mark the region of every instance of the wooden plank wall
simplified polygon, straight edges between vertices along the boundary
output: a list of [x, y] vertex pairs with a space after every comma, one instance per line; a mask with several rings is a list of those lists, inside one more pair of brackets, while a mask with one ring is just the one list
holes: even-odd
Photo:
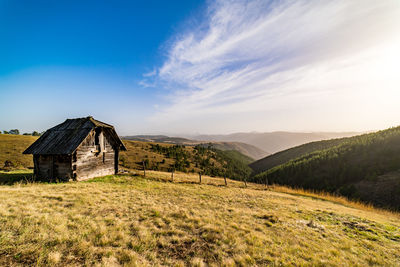
[[95, 131], [92, 131], [87, 137], [81, 144], [76, 151], [72, 158], [72, 166], [73, 172], [75, 177], [77, 181], [86, 180], [95, 177], [114, 174], [115, 172], [115, 168], [114, 164], [115, 160], [115, 153], [113, 148], [110, 142], [110, 137], [106, 136], [102, 136], [98, 139], [104, 142], [99, 146], [104, 149], [101, 151], [96, 151], [95, 138]]
[[37, 166], [35, 166], [35, 170], [36, 174], [39, 178], [47, 179], [51, 179], [68, 180], [72, 177], [71, 160], [71, 156], [67, 155], [34, 155], [35, 159], [34, 161]]

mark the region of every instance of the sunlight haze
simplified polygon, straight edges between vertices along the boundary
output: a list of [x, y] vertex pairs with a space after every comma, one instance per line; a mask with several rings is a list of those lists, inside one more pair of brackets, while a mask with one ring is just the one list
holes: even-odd
[[[82, 5], [77, 11], [64, 7], [62, 3], [46, 8], [29, 4], [42, 18], [36, 19], [32, 14], [24, 18], [20, 6], [4, 1], [0, 6], [0, 22], [6, 29], [1, 38], [0, 67], [0, 124], [4, 129], [19, 128], [27, 131], [42, 130], [68, 117], [82, 117], [90, 115], [115, 123], [121, 134], [160, 133], [176, 134], [286, 131], [363, 131], [381, 129], [399, 125], [400, 74], [400, 2], [395, 0], [376, 1], [368, 0], [338, 1], [191, 1], [176, 11], [170, 6], [153, 22], [140, 13], [153, 13], [152, 6], [116, 3], [113, 9], [123, 10], [117, 18], [104, 5]], [[112, 16], [114, 20], [100, 23], [102, 16]], [[62, 23], [57, 14], [69, 21], [76, 19], [76, 23]], [[13, 33], [30, 38], [28, 43]], [[19, 21], [9, 15], [14, 10]], [[88, 43], [82, 44], [79, 39], [88, 39]], [[113, 31], [113, 27], [119, 27], [119, 33]], [[33, 35], [30, 27], [36, 29]]]

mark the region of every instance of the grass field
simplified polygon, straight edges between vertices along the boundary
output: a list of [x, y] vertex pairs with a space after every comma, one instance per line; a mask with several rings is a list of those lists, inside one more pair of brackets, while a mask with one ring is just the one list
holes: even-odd
[[30, 136], [18, 135], [0, 134], [0, 169], [4, 164], [7, 159], [12, 162], [15, 167], [25, 167], [23, 168], [33, 167], [32, 155], [23, 155], [22, 152], [32, 144], [38, 137]]
[[[11, 185], [0, 185], [0, 266], [37, 265], [62, 265], [133, 266], [152, 265], [201, 266], [207, 264], [213, 266], [281, 265], [362, 266], [375, 265], [398, 266], [400, 261], [400, 218], [398, 213], [385, 213], [363, 206], [353, 207], [307, 195], [299, 196], [307, 192], [290, 191], [290, 194], [267, 190], [263, 186], [250, 184], [245, 189], [243, 183], [229, 180], [226, 188], [223, 179], [204, 177], [200, 186], [197, 175], [175, 174], [174, 183], [168, 182], [170, 173], [146, 172], [147, 179], [137, 175], [109, 176], [83, 182], [47, 184], [15, 182]], [[3, 173], [3, 181], [11, 177]], [[19, 172], [13, 172], [14, 180]], [[24, 171], [23, 176], [30, 175]]]

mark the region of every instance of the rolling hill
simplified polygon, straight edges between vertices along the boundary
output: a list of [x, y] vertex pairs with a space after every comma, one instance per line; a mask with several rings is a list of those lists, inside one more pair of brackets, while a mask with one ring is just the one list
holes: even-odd
[[171, 137], [163, 135], [138, 135], [134, 136], [125, 136], [121, 138], [125, 140], [129, 140], [147, 142], [163, 143], [183, 145], [191, 145], [189, 146], [199, 145], [199, 144], [208, 146], [209, 145], [214, 148], [221, 150], [235, 150], [255, 160], [260, 159], [268, 155], [268, 153], [252, 145], [240, 142], [227, 142], [205, 141], [201, 141], [193, 140], [181, 137]]
[[191, 136], [191, 138], [202, 141], [233, 142], [241, 142], [252, 145], [270, 153], [274, 153], [303, 144], [311, 142], [336, 138], [349, 137], [361, 134], [354, 132], [315, 132], [307, 133], [287, 132], [279, 131], [281, 132], [253, 133], [237, 133], [226, 135], [201, 135]]
[[[374, 133], [357, 136], [340, 140], [332, 140], [331, 143], [310, 144], [311, 149], [321, 146], [321, 150], [315, 150], [284, 163], [273, 167], [253, 177], [253, 180], [261, 182], [268, 178], [268, 182], [316, 190], [332, 192], [378, 205], [396, 209], [400, 209], [400, 127], [396, 127]], [[287, 151], [289, 155], [300, 148]], [[267, 164], [273, 165], [272, 161]], [[330, 146], [324, 148], [326, 144]]]
[[[235, 179], [247, 179], [252, 171], [248, 165], [253, 159], [235, 150], [222, 150], [206, 145], [189, 146], [138, 141], [132, 141], [124, 140], [127, 151], [120, 151], [120, 165], [126, 169], [143, 169], [143, 162], [148, 170], [171, 171], [176, 171], [198, 173], [215, 176], [226, 176]], [[6, 160], [10, 161], [13, 168], [33, 168], [33, 161], [31, 155], [23, 155], [22, 152], [37, 139], [37, 137], [17, 135], [0, 134], [0, 168], [2, 168]]]
[[22, 152], [35, 141], [38, 137], [22, 135], [18, 135], [0, 134], [0, 169], [4, 164], [7, 159], [16, 167], [28, 168], [31, 167], [33, 168], [33, 162], [32, 155], [23, 155]]
[[[149, 168], [167, 169], [171, 166], [189, 168], [183, 163], [188, 160], [190, 168], [214, 167], [211, 169], [235, 172], [234, 178], [243, 177], [241, 168], [252, 160], [234, 150], [223, 151], [205, 146], [186, 146], [151, 142], [123, 141], [129, 150], [121, 154], [121, 164], [129, 170], [129, 174], [100, 177], [84, 182], [44, 183], [33, 182], [32, 170], [0, 171], [0, 266], [155, 266], [249, 266], [287, 265], [334, 266], [374, 265], [394, 266], [399, 262], [400, 236], [400, 213], [377, 209], [367, 205], [327, 194], [319, 194], [277, 186], [267, 188], [263, 185], [230, 180], [225, 184], [221, 177], [204, 176], [200, 185], [197, 174], [177, 172], [172, 182], [170, 172], [148, 171], [145, 178], [138, 169], [145, 160]], [[37, 138], [26, 136], [0, 135], [1, 160], [12, 160], [15, 167], [29, 167], [32, 159], [22, 155], [22, 151]], [[400, 147], [396, 142], [399, 128], [347, 143], [366, 145], [379, 141], [388, 157], [393, 155], [390, 147]], [[396, 171], [383, 174], [383, 187], [396, 176]], [[367, 189], [370, 184], [361, 184]]]

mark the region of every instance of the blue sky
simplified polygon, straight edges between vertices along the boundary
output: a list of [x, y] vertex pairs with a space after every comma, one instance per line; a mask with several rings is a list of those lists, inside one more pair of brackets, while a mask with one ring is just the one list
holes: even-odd
[[136, 132], [134, 126], [143, 124], [143, 117], [150, 113], [159, 100], [159, 88], [145, 88], [139, 84], [143, 74], [148, 72], [163, 61], [164, 52], [161, 48], [180, 28], [183, 21], [203, 8], [204, 3], [200, 1], [43, 1], [8, 1], [0, 0], [0, 129], [18, 128], [28, 131], [36, 129], [43, 130], [67, 118], [91, 115], [126, 127], [123, 132]]
[[115, 125], [120, 134], [164, 133], [171, 134], [210, 133], [229, 133], [239, 131], [362, 131], [400, 125], [398, 100], [400, 96], [400, 51], [400, 2], [396, 0], [375, 1], [369, 0], [275, 1], [271, 0], [163, 1], [16, 1], [0, 0], [0, 130], [19, 129], [23, 131], [44, 130], [68, 118], [92, 115], [96, 118]]

